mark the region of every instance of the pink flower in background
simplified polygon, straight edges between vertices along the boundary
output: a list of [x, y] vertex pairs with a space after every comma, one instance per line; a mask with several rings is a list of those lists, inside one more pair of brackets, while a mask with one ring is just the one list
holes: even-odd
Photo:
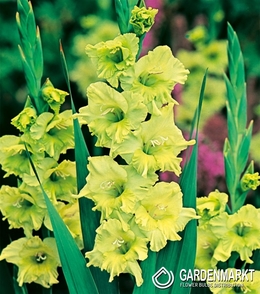
[[220, 190], [223, 185], [221, 182], [223, 182], [224, 176], [224, 163], [223, 154], [221, 150], [219, 150], [218, 145], [214, 142], [205, 139], [202, 134], [199, 139], [198, 165], [198, 196], [206, 195], [217, 188]]
[[[198, 196], [201, 196], [209, 194], [209, 192], [213, 191], [217, 188], [222, 191], [226, 190], [224, 182], [224, 162], [222, 150], [220, 150], [218, 144], [205, 138], [203, 134], [199, 134], [199, 138], [198, 142], [199, 146], [198, 155], [198, 165], [197, 186]], [[176, 177], [173, 173], [169, 172], [165, 172], [160, 174], [160, 180], [168, 182], [173, 181], [179, 181], [178, 177]], [[184, 158], [182, 166], [185, 164], [185, 153], [182, 158]]]

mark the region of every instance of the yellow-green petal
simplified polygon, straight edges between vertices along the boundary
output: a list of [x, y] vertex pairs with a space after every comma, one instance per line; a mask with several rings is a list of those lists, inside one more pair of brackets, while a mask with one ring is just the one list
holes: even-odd
[[98, 77], [106, 79], [113, 87], [118, 88], [118, 78], [121, 76], [122, 72], [134, 64], [138, 50], [138, 46], [139, 40], [134, 33], [129, 33], [127, 34], [117, 36], [114, 40], [109, 40], [105, 42], [101, 42], [95, 45], [87, 45], [86, 50], [87, 55], [92, 59], [97, 68]]
[[136, 282], [139, 287], [143, 281], [141, 274], [141, 269], [138, 263], [138, 260], [143, 260], [147, 258], [147, 240], [135, 234], [131, 227], [136, 224], [133, 223], [126, 226], [121, 223], [118, 219], [110, 219], [107, 221], [103, 221], [100, 227], [96, 230], [97, 234], [95, 240], [95, 245], [93, 250], [86, 253], [86, 258], [89, 258], [88, 266], [93, 265], [98, 266], [103, 270], [110, 272], [110, 277], [109, 281], [113, 281], [114, 277], [123, 273], [129, 273], [135, 276]]
[[153, 109], [151, 102], [154, 100], [156, 104], [156, 108], [160, 109], [164, 104], [173, 102], [171, 94], [174, 87], [177, 83], [183, 84], [186, 80], [189, 72], [178, 59], [173, 56], [171, 49], [167, 46], [157, 46], [154, 50], [149, 52], [148, 55], [144, 56], [137, 61], [134, 66], [125, 72], [123, 74], [120, 78], [121, 86], [124, 90], [129, 90], [141, 94], [148, 108], [150, 113], [154, 113], [158, 111]]
[[58, 283], [57, 277], [58, 277], [57, 267], [60, 266], [60, 262], [58, 253], [55, 241], [55, 239], [50, 237], [46, 238], [42, 241], [38, 236], [35, 236], [31, 238], [21, 238], [13, 242], [6, 247], [1, 253], [0, 260], [4, 259], [8, 262], [15, 263], [18, 267], [18, 275], [17, 280], [20, 287], [25, 283], [29, 283], [34, 282], [39, 284], [46, 288], [50, 287], [54, 284]]

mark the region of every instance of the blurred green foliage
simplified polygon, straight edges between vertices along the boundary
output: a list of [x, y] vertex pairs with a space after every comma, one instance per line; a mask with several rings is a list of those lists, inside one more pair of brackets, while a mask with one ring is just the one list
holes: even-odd
[[[188, 131], [196, 108], [197, 102], [196, 97], [199, 97], [199, 88], [198, 86], [205, 70], [205, 65], [208, 69], [207, 86], [206, 86], [204, 95], [202, 111], [200, 121], [200, 126], [203, 127], [207, 121], [214, 113], [219, 112], [225, 107], [226, 90], [223, 78], [223, 74], [227, 66], [227, 58], [226, 53], [227, 49], [226, 42], [222, 40], [213, 40], [208, 43], [201, 40], [196, 46], [196, 41], [194, 40], [196, 50], [193, 51], [181, 49], [177, 51], [177, 57], [190, 71], [189, 77], [182, 90], [180, 102], [183, 106], [181, 111], [177, 115], [179, 125], [184, 129]], [[197, 30], [196, 27], [193, 31]]]
[[232, 0], [200, 0], [196, 1], [190, 0], [166, 0], [169, 6], [170, 6], [186, 16], [190, 28], [198, 15], [207, 15], [210, 32], [212, 38], [226, 38], [226, 23], [229, 22], [237, 33], [240, 41], [247, 69], [247, 74], [260, 77], [260, 4], [260, 0], [250, 0], [252, 1], [242, 0], [238, 1]]
[[[59, 41], [61, 38], [65, 52], [69, 52], [71, 47], [73, 38], [77, 35], [87, 30], [81, 26], [81, 18], [91, 14], [98, 15], [103, 19], [115, 19], [113, 4], [113, 0], [106, 0], [98, 1], [94, 0], [82, 1], [65, 0], [45, 1], [34, 0], [32, 3], [36, 18], [36, 22], [40, 28], [43, 47], [44, 61], [45, 65], [44, 76], [46, 78], [51, 76], [52, 81], [56, 84], [63, 84], [64, 80], [59, 59]], [[17, 9], [16, 1], [12, 0], [0, 0], [0, 23], [1, 27], [0, 34], [0, 66], [1, 114], [1, 126], [5, 124], [5, 115], [3, 115], [5, 104], [14, 105], [13, 103], [18, 104], [17, 108], [21, 108], [26, 97], [26, 90], [24, 89], [25, 81], [22, 70], [22, 66], [18, 50], [19, 38], [15, 17]], [[70, 66], [75, 62], [75, 57], [67, 53]], [[18, 109], [14, 109], [13, 115], [18, 112]], [[7, 132], [1, 130], [1, 135]]]
[[[72, 54], [70, 48], [75, 51], [74, 37], [79, 36], [86, 36], [94, 28], [97, 32], [97, 25], [86, 27], [84, 24], [84, 17], [95, 14], [99, 23], [98, 28], [106, 28], [106, 20], [111, 21], [115, 21], [115, 14], [112, 0], [96, 0], [80, 1], [66, 0], [44, 1], [34, 0], [32, 2], [36, 17], [36, 21], [40, 27], [43, 46], [44, 50], [45, 70], [45, 76], [50, 76], [54, 83], [62, 83], [63, 80], [62, 73], [59, 67], [59, 59], [58, 40], [62, 40], [65, 52], [67, 52], [69, 67], [73, 68], [74, 63], [79, 56]], [[230, 22], [238, 34], [244, 55], [248, 74], [260, 76], [260, 28], [259, 24], [260, 0], [254, 0], [250, 1], [244, 0], [239, 1], [229, 0], [201, 0], [197, 1], [189, 0], [162, 0], [167, 15], [173, 11], [183, 14], [186, 18], [191, 29], [197, 16], [201, 14], [208, 18], [208, 26], [211, 39], [220, 38], [226, 38], [226, 21]], [[16, 100], [20, 101], [19, 93], [16, 93], [24, 83], [20, 59], [17, 48], [19, 42], [17, 29], [15, 20], [16, 6], [16, 1], [12, 0], [0, 0], [0, 22], [1, 26], [0, 35], [0, 59], [1, 65], [0, 76], [1, 102], [4, 98], [1, 96], [5, 93], [18, 96]], [[169, 42], [170, 36], [166, 32], [161, 32], [161, 43]], [[169, 19], [165, 18], [165, 24], [161, 27], [167, 27]]]

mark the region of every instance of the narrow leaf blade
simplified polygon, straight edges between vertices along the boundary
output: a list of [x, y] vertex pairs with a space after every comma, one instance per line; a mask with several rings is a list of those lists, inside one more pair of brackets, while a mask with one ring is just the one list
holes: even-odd
[[27, 154], [31, 165], [39, 184], [43, 194], [53, 229], [54, 234], [62, 266], [62, 268], [69, 290], [71, 294], [82, 294], [80, 293], [99, 294], [97, 289], [90, 271], [88, 267], [86, 267], [86, 262], [83, 256], [65, 224], [61, 218], [55, 207], [54, 207], [42, 186], [36, 170], [26, 146]]

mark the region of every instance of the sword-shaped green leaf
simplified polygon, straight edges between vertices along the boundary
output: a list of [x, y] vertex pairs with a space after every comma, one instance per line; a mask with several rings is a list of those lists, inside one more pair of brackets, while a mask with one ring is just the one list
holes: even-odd
[[253, 254], [253, 258], [252, 258], [254, 262], [255, 263], [250, 264], [249, 268], [251, 268], [259, 271], [260, 269], [260, 249], [256, 249], [258, 250], [255, 250]]
[[[0, 263], [0, 279], [1, 291], [3, 291], [3, 293], [14, 294], [15, 294], [12, 281], [12, 278], [10, 274], [9, 270], [7, 266], [7, 262], [4, 260], [3, 259]], [[2, 248], [0, 248], [1, 250], [2, 252]]]
[[115, 0], [115, 8], [117, 16], [117, 21], [121, 34], [124, 34], [129, 32], [129, 21], [130, 17], [129, 10], [128, 0]]
[[43, 56], [40, 35], [39, 30], [36, 26], [35, 19], [33, 11], [31, 2], [26, 0], [17, 0], [17, 5], [18, 11], [16, 15], [16, 20], [19, 32], [20, 38], [20, 44], [19, 49], [22, 60], [25, 76], [26, 81], [28, 89], [32, 102], [36, 109], [39, 115], [44, 112], [48, 110], [48, 105], [46, 101], [39, 95], [41, 87], [41, 82], [43, 71]]
[[48, 212], [51, 222], [60, 258], [63, 272], [65, 277], [70, 294], [80, 294], [84, 293], [89, 294], [98, 294], [98, 291], [89, 268], [86, 265], [85, 259], [79, 249], [68, 229], [56, 209], [51, 202], [49, 198], [44, 190], [42, 186], [35, 167], [33, 162], [26, 147], [27, 154], [32, 168], [37, 179], [44, 197]]
[[238, 152], [238, 159], [237, 163], [238, 167], [239, 170], [243, 171], [248, 161], [250, 145], [251, 141], [253, 125], [253, 124], [252, 120], [244, 135], [239, 147]]
[[129, 22], [131, 16], [131, 12], [136, 4], [138, 6], [143, 4], [143, 1], [137, 0], [115, 0], [115, 8], [117, 16], [117, 21], [121, 34], [123, 34], [128, 33], [132, 31], [132, 26]]
[[244, 203], [246, 193], [242, 192], [240, 188], [240, 178], [245, 169], [247, 164], [252, 132], [252, 121], [247, 129], [246, 127], [247, 121], [247, 102], [243, 55], [241, 51], [238, 38], [230, 24], [228, 24], [228, 61], [229, 77], [224, 75], [227, 91], [227, 117], [228, 137], [225, 143], [224, 150], [224, 156], [226, 180], [227, 187], [230, 195], [231, 210], [234, 214]]

